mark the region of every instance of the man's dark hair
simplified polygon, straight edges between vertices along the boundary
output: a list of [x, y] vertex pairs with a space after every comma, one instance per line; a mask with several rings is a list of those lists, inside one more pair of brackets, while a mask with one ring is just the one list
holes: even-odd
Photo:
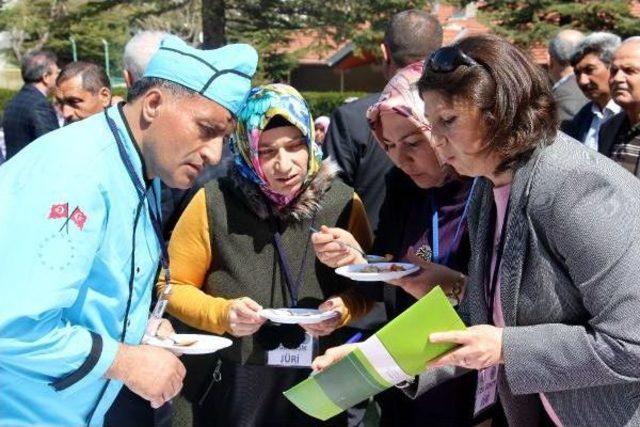
[[441, 47], [443, 40], [443, 31], [441, 26], [436, 17], [422, 10], [407, 10], [394, 15], [389, 22], [386, 29], [384, 39], [384, 43], [390, 51], [392, 59], [398, 67], [402, 68], [412, 63], [423, 59], [428, 56], [434, 51]]
[[62, 83], [77, 76], [81, 76], [82, 86], [84, 90], [88, 91], [94, 95], [97, 95], [101, 88], [105, 87], [111, 90], [110, 80], [105, 70], [102, 66], [90, 62], [80, 61], [70, 63], [63, 68], [57, 78], [56, 85], [60, 85]]
[[21, 75], [25, 83], [38, 83], [48, 74], [52, 72], [51, 68], [56, 64], [57, 60], [56, 55], [49, 51], [43, 50], [39, 50], [30, 52], [24, 55], [21, 62]]
[[448, 71], [439, 71], [427, 63], [417, 86], [421, 94], [427, 91], [433, 91], [451, 101], [457, 100], [470, 102], [481, 111], [486, 124], [487, 134], [486, 150], [496, 150], [503, 160], [496, 169], [496, 173], [514, 169], [520, 162], [526, 160], [539, 144], [551, 144], [556, 135], [557, 119], [556, 106], [546, 74], [522, 51], [506, 40], [494, 35], [468, 36], [451, 45], [473, 60], [474, 64], [456, 64]]
[[135, 82], [129, 90], [127, 94], [127, 102], [131, 102], [137, 99], [153, 88], [161, 88], [170, 92], [173, 96], [177, 97], [192, 96], [198, 93], [177, 83], [165, 79], [154, 77], [143, 77]]
[[621, 43], [621, 38], [615, 34], [604, 32], [595, 32], [584, 38], [576, 48], [570, 60], [572, 66], [574, 67], [588, 55], [593, 53], [600, 61], [609, 66], [612, 60], [615, 51]]

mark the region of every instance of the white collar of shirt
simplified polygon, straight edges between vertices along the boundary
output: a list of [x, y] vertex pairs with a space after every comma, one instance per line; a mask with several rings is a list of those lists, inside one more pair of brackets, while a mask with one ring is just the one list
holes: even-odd
[[604, 118], [608, 118], [619, 113], [621, 111], [621, 107], [612, 100], [614, 99], [610, 99], [608, 103], [605, 106], [603, 110], [600, 110], [599, 106], [593, 101], [591, 110], [593, 114], [598, 116], [602, 118], [604, 115]]
[[597, 151], [599, 142], [599, 131], [602, 123], [614, 115], [621, 111], [621, 107], [612, 100], [610, 100], [605, 106], [603, 110], [600, 110], [599, 106], [594, 102], [591, 103], [591, 110], [593, 114], [591, 123], [583, 142], [587, 147]]
[[567, 75], [558, 80], [553, 86], [552, 89], [553, 90], [557, 89], [558, 87], [573, 77], [573, 74], [567, 74]]

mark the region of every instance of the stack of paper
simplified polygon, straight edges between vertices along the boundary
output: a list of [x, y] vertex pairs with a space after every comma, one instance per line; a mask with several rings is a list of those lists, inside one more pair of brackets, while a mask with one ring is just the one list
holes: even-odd
[[395, 384], [410, 379], [425, 370], [426, 362], [435, 358], [454, 348], [456, 344], [430, 344], [428, 338], [431, 333], [465, 329], [464, 325], [440, 288], [436, 287], [430, 292], [363, 343], [346, 357], [318, 374], [305, 380], [285, 392], [285, 396], [300, 409], [311, 416], [325, 420]]

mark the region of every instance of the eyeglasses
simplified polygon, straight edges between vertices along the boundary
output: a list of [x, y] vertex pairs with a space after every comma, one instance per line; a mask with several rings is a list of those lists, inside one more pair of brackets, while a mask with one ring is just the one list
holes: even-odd
[[437, 73], [449, 73], [455, 70], [460, 66], [476, 66], [480, 64], [457, 47], [447, 46], [439, 49], [432, 53], [429, 58], [425, 62], [425, 68]]

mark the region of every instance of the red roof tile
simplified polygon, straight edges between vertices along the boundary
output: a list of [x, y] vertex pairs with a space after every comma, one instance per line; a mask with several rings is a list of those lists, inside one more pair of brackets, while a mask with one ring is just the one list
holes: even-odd
[[348, 40], [338, 44], [333, 39], [326, 31], [322, 35], [319, 30], [301, 30], [293, 33], [291, 41], [287, 47], [282, 50], [292, 53], [302, 53], [298, 63], [307, 64], [323, 64], [329, 58], [342, 48], [348, 44]]
[[434, 11], [437, 17], [439, 22], [444, 23], [448, 21], [454, 14], [458, 10], [454, 6], [446, 4], [439, 4]]
[[[336, 43], [327, 31], [315, 30], [301, 30], [294, 33], [290, 44], [282, 50], [287, 52], [300, 54], [299, 64], [309, 64], [326, 65], [328, 60], [346, 46], [349, 42]], [[460, 18], [454, 16], [457, 10], [453, 5], [440, 4], [433, 10], [444, 29], [443, 44], [449, 44], [459, 37], [474, 34], [491, 32], [489, 28], [472, 17], [468, 18], [464, 17]], [[375, 61], [373, 54], [365, 54], [361, 57], [349, 60], [348, 64], [335, 64], [341, 68], [361, 65]], [[546, 63], [546, 48], [542, 47], [533, 53], [535, 58]], [[635, 4], [640, 8], [640, 0], [634, 0]]]
[[529, 53], [536, 64], [541, 65], [548, 65], [549, 61], [549, 57], [547, 47], [541, 44], [532, 46], [529, 50]]

